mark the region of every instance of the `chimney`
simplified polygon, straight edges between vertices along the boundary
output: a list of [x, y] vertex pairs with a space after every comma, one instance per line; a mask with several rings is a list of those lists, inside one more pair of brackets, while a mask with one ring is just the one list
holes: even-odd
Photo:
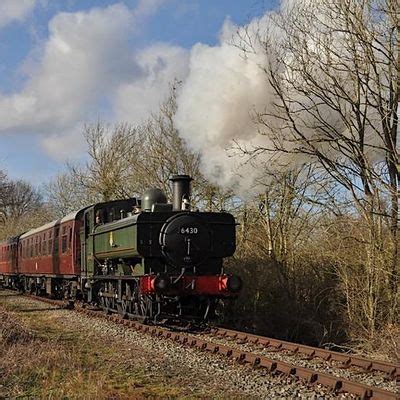
[[173, 210], [178, 211], [182, 210], [182, 203], [185, 198], [187, 202], [190, 202], [190, 183], [193, 179], [188, 175], [173, 175], [170, 179], [173, 185]]

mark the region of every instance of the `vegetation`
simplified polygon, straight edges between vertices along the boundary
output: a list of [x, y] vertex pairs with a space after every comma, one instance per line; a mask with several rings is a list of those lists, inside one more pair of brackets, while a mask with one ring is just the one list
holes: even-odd
[[65, 326], [65, 321], [40, 309], [32, 309], [28, 312], [23, 312], [23, 306], [14, 304], [6, 299], [7, 294], [1, 293], [0, 301], [0, 398], [13, 398], [58, 399], [62, 398], [75, 399], [124, 399], [147, 398], [154, 399], [183, 398], [197, 398], [192, 393], [189, 397], [183, 386], [162, 376], [149, 376], [131, 352], [135, 350], [120, 342], [88, 332], [78, 332], [76, 328]]
[[22, 180], [10, 180], [3, 171], [0, 171], [0, 240], [25, 231], [29, 229], [33, 226], [38, 226], [49, 221], [53, 217], [53, 212], [43, 200], [42, 194], [29, 183]]
[[[100, 122], [85, 127], [84, 132], [88, 147], [88, 162], [84, 165], [71, 165], [44, 189], [46, 204], [28, 184], [0, 178], [0, 219], [2, 237], [19, 232], [28, 225], [39, 225], [51, 214], [58, 217], [91, 202], [138, 195], [149, 186], [159, 186], [169, 194], [168, 177], [175, 173], [188, 173], [194, 177], [194, 206], [204, 210], [229, 210], [238, 218], [238, 251], [227, 267], [243, 277], [245, 284], [243, 293], [235, 304], [225, 307], [222, 318], [227, 325], [260, 333], [317, 344], [328, 343], [362, 345], [370, 350], [379, 347], [399, 359], [399, 349], [388, 344], [399, 342], [400, 317], [399, 209], [398, 103], [400, 98], [399, 25], [396, 0], [379, 1], [321, 0], [313, 5], [288, 7], [274, 17], [275, 29], [239, 32], [239, 44], [244, 52], [261, 50], [275, 62], [265, 67], [265, 73], [273, 94], [274, 109], [254, 115], [261, 134], [268, 137], [270, 146], [238, 150], [249, 158], [265, 160], [258, 184], [259, 195], [245, 201], [239, 199], [232, 191], [209, 182], [201, 173], [201, 154], [195, 154], [180, 137], [174, 125], [176, 85], [172, 88], [170, 99], [143, 125], [118, 124], [112, 127]], [[272, 169], [265, 167], [271, 152], [293, 156], [295, 168]], [[28, 195], [19, 202], [20, 197], [11, 193]], [[282, 34], [276, 41], [276, 28]]]
[[[342, 314], [348, 335], [354, 339], [364, 339], [372, 341], [391, 326], [399, 323], [400, 296], [399, 219], [399, 188], [400, 178], [398, 146], [398, 129], [400, 90], [399, 48], [400, 28], [397, 1], [352, 1], [342, 0], [334, 2], [322, 0], [314, 3], [300, 2], [289, 4], [273, 18], [273, 22], [266, 31], [259, 30], [254, 34], [246, 30], [239, 32], [239, 44], [244, 52], [263, 51], [270, 61], [264, 70], [273, 98], [272, 107], [266, 111], [256, 113], [256, 120], [269, 145], [242, 150], [251, 157], [264, 157], [272, 152], [280, 155], [280, 160], [294, 163], [303, 172], [307, 170], [306, 179], [289, 180], [297, 171], [288, 171], [289, 181], [281, 180], [278, 184], [289, 190], [289, 198], [282, 192], [280, 202], [288, 212], [283, 224], [291, 228], [281, 239], [279, 247], [284, 249], [282, 271], [291, 270], [302, 271], [303, 254], [307, 254], [307, 273], [316, 287], [325, 281], [326, 274], [332, 276], [330, 286], [321, 288], [325, 295], [335, 289], [329, 298]], [[309, 230], [303, 238], [297, 227], [304, 220], [302, 215], [310, 210], [309, 206], [298, 213], [299, 194], [318, 206], [301, 227]], [[280, 218], [274, 218], [273, 224], [283, 225]], [[302, 250], [296, 242], [301, 237]]]

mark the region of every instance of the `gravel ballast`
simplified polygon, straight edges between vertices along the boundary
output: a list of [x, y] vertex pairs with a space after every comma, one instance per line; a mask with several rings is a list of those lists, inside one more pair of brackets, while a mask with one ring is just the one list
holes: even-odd
[[[334, 395], [326, 388], [318, 385], [310, 386], [299, 381], [293, 377], [269, 373], [263, 369], [254, 369], [246, 365], [241, 365], [222, 356], [203, 352], [180, 344], [171, 340], [153, 337], [149, 334], [138, 332], [108, 320], [96, 317], [91, 317], [75, 311], [62, 310], [39, 301], [21, 296], [14, 296], [3, 298], [2, 304], [6, 306], [9, 302], [14, 311], [23, 310], [39, 310], [41, 314], [50, 313], [52, 320], [80, 333], [87, 333], [96, 337], [111, 339], [121, 344], [121, 349], [131, 352], [135, 365], [142, 367], [148, 377], [162, 377], [184, 386], [191, 397], [202, 398], [268, 399], [272, 398], [287, 399], [297, 398], [304, 399], [354, 398], [347, 394]], [[212, 341], [225, 341], [223, 339], [212, 338]], [[205, 340], [208, 335], [203, 335]]]
[[319, 372], [331, 374], [338, 377], [366, 384], [367, 385], [380, 388], [384, 390], [395, 392], [400, 389], [397, 383], [386, 374], [382, 372], [374, 371], [366, 371], [361, 368], [341, 368], [339, 362], [327, 362], [316, 357], [311, 359], [301, 354], [285, 351], [272, 351], [267, 349], [262, 346], [258, 346], [250, 343], [240, 343], [240, 341], [234, 339], [224, 338], [219, 336], [204, 334], [198, 336], [203, 340], [236, 348], [248, 352], [261, 355], [277, 361], [283, 361], [295, 365], [312, 369]]

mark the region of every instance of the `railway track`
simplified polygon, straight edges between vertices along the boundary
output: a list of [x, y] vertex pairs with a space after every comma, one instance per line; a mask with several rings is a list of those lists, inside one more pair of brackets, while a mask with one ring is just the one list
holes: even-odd
[[[207, 333], [194, 334], [183, 332], [175, 332], [163, 327], [145, 325], [139, 322], [123, 319], [116, 315], [105, 315], [103, 312], [78, 306], [75, 310], [91, 317], [106, 319], [143, 333], [174, 341], [199, 350], [223, 356], [243, 364], [247, 364], [255, 368], [262, 368], [271, 373], [288, 375], [293, 376], [309, 384], [319, 384], [328, 388], [335, 394], [348, 393], [367, 400], [400, 400], [400, 365], [383, 361], [378, 361], [356, 356], [255, 335], [222, 328], [213, 328]], [[29, 295], [30, 298], [65, 308], [65, 302], [36, 296]], [[376, 381], [372, 384], [365, 383], [377, 375]], [[319, 362], [319, 366], [315, 364], [315, 360]]]
[[280, 351], [286, 351], [306, 356], [310, 358], [318, 358], [327, 361], [339, 362], [345, 368], [355, 367], [360, 368], [366, 371], [375, 371], [385, 373], [395, 380], [400, 381], [400, 365], [384, 361], [377, 361], [355, 355], [336, 352], [334, 351], [309, 346], [261, 336], [233, 330], [218, 327], [212, 329], [211, 332], [214, 335], [225, 338], [234, 339], [246, 343], [254, 344], [266, 348], [271, 348]]
[[[339, 388], [343, 391], [347, 391], [363, 398], [386, 398], [387, 392], [392, 392], [399, 396], [400, 382], [400, 365], [384, 361], [371, 360], [364, 357], [340, 353], [332, 351], [246, 333], [222, 328], [213, 328], [209, 335], [201, 335], [202, 339], [221, 345], [229, 345], [239, 351], [250, 353], [279, 362], [283, 362], [295, 366], [298, 370], [296, 375], [303, 379], [302, 373], [309, 382], [327, 383], [333, 389]], [[311, 371], [317, 375], [310, 375]], [[303, 368], [307, 370], [305, 374]]]

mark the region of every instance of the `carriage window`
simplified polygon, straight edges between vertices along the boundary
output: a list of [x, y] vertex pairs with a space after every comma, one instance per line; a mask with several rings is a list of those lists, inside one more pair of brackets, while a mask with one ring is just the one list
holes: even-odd
[[58, 254], [59, 250], [59, 227], [56, 227], [54, 233], [54, 243], [53, 252], [54, 254]]
[[68, 237], [69, 236], [66, 235], [62, 236], [62, 253], [65, 253], [67, 251], [68, 247], [68, 243], [67, 241]]
[[50, 255], [52, 254], [53, 240], [54, 239], [49, 239], [48, 244], [48, 254]]

